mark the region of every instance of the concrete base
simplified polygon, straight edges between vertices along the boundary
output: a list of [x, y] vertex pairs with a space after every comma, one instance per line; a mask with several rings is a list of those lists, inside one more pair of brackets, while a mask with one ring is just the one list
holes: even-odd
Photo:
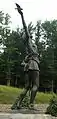
[[0, 113], [0, 119], [57, 119], [57, 117], [52, 117], [51, 115], [39, 114], [27, 114], [15, 113], [17, 114], [11, 113]]
[[11, 110], [7, 113], [13, 113], [14, 114], [18, 113], [25, 114], [44, 114], [39, 112], [41, 111], [37, 109], [32, 109], [24, 108], [20, 108], [22, 109], [15, 110]]

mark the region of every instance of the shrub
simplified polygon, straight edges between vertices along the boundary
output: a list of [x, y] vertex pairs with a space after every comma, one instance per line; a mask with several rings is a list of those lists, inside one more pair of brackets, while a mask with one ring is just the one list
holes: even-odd
[[47, 107], [46, 114], [51, 114], [53, 116], [57, 116], [57, 97], [56, 96], [52, 96], [54, 97], [50, 100], [49, 106]]

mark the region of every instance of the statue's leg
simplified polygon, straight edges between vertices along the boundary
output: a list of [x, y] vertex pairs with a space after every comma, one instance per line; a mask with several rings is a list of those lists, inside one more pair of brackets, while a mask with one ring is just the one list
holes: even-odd
[[30, 71], [30, 72], [32, 83], [31, 95], [30, 100], [30, 104], [33, 104], [36, 94], [38, 90], [39, 84], [39, 72], [37, 71]]
[[25, 80], [27, 80], [25, 86], [25, 88], [20, 95], [21, 96], [18, 96], [16, 100], [11, 108], [11, 109], [15, 109], [20, 108], [21, 103], [24, 98], [26, 94], [29, 89], [29, 79], [26, 78], [28, 78], [28, 74], [26, 72], [25, 76]]
[[17, 109], [17, 106], [20, 96], [18, 96], [15, 101], [11, 108], [12, 109]]

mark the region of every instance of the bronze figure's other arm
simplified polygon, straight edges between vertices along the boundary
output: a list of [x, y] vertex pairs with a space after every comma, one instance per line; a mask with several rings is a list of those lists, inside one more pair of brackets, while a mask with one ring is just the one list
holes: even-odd
[[15, 9], [17, 9], [19, 14], [21, 15], [23, 26], [24, 27], [27, 39], [28, 40], [29, 39], [29, 35], [28, 31], [24, 18], [22, 10], [24, 10], [16, 3], [17, 8]]

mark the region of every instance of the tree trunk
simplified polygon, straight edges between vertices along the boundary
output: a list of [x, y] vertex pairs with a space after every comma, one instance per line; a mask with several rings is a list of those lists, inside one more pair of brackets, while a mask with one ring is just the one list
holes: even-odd
[[8, 73], [7, 71], [7, 77], [6, 75], [7, 82], [7, 86], [10, 86], [10, 81], [11, 79], [10, 68]]
[[7, 79], [7, 86], [10, 86], [10, 79]]
[[53, 79], [52, 81], [52, 94], [53, 92]]
[[17, 76], [16, 74], [15, 85], [16, 87], [17, 85]]

